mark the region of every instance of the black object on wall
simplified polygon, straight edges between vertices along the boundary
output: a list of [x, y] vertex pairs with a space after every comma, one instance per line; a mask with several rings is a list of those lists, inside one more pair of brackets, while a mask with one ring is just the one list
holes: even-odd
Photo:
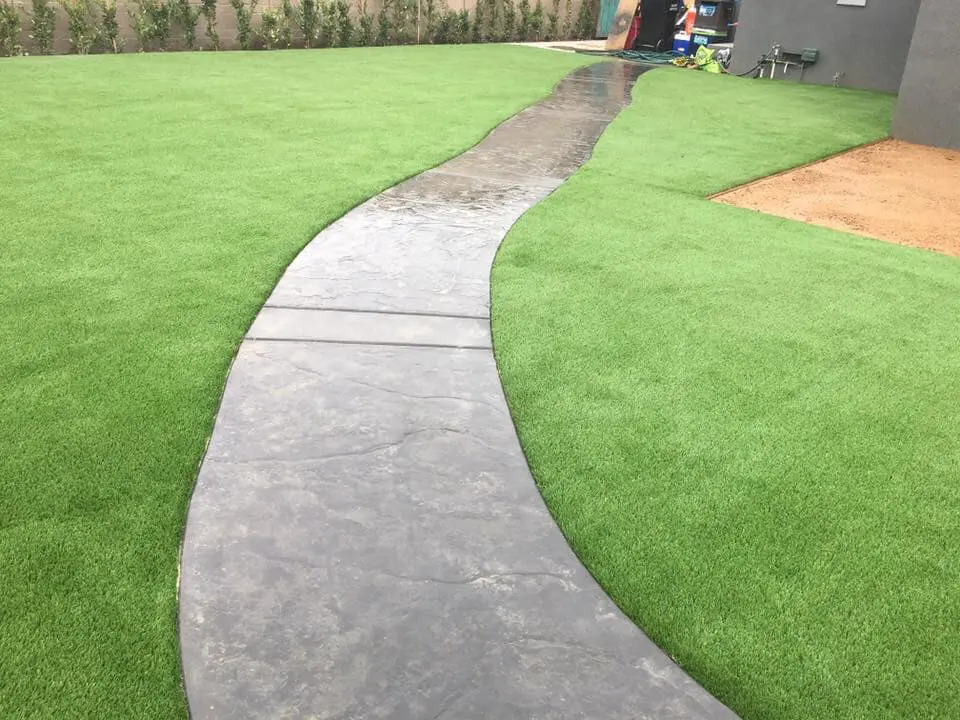
[[680, 7], [679, 0], [641, 0], [641, 23], [633, 48], [641, 50], [668, 51], [672, 48], [676, 20]]

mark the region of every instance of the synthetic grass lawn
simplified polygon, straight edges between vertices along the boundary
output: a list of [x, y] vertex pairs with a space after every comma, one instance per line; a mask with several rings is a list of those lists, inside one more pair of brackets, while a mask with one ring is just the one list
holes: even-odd
[[540, 97], [585, 58], [513, 47], [427, 47], [261, 53], [181, 54], [13, 59], [0, 61], [0, 375], [3, 393], [0, 417], [0, 718], [172, 718], [185, 716], [175, 630], [177, 560], [185, 508], [231, 358], [246, 328], [287, 264], [316, 231], [376, 192], [465, 150], [499, 122]]
[[[663, 70], [642, 77], [634, 90], [634, 104], [611, 125], [586, 167], [521, 219], [503, 244], [492, 276], [495, 350], [522, 442], [543, 495], [578, 555], [622, 608], [707, 688], [747, 719], [960, 718], [960, 299], [959, 260], [883, 243], [709, 202], [704, 195], [886, 134], [893, 97]], [[678, 98], [696, 98], [694, 118], [677, 120]]]

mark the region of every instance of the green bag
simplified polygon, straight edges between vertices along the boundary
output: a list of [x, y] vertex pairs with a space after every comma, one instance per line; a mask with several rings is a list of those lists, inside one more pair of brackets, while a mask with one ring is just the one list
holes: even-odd
[[714, 50], [708, 48], [707, 46], [702, 45], [698, 47], [694, 60], [699, 69], [711, 73], [718, 74], [722, 74], [722, 67], [716, 59]]

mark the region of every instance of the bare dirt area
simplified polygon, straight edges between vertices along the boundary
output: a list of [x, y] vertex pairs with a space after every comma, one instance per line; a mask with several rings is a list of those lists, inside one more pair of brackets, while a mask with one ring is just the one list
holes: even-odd
[[894, 140], [889, 140], [839, 155], [820, 162], [755, 182], [714, 196], [716, 201], [888, 241], [960, 256], [960, 152], [916, 145]]

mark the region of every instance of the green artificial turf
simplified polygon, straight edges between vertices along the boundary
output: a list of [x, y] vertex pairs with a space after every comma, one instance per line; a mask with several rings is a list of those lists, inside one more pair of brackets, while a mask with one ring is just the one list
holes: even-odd
[[481, 139], [494, 125], [549, 92], [553, 84], [585, 58], [514, 47], [429, 47], [259, 53], [212, 53], [13, 59], [0, 61], [0, 167], [0, 372], [3, 394], [0, 419], [0, 718], [184, 718], [175, 627], [178, 549], [187, 502], [232, 355], [242, 335], [287, 263], [316, 232], [356, 204], [402, 179], [449, 158]]
[[663, 70], [641, 77], [632, 104], [608, 130], [587, 166], [521, 219], [503, 244], [492, 276], [496, 355], [523, 445], [543, 495], [575, 550], [617, 603], [690, 673], [746, 719], [960, 718], [960, 300], [960, 260], [709, 202], [704, 195], [886, 135], [893, 97]]

